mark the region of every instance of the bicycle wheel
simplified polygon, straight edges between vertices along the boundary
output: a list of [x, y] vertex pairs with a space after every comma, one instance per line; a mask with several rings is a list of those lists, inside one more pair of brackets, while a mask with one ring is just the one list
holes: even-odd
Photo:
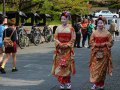
[[40, 43], [43, 43], [43, 40], [44, 36], [43, 31], [38, 28], [39, 32], [40, 36], [39, 34], [40, 38]]
[[24, 40], [25, 40], [24, 36], [23, 29], [19, 29], [18, 36], [18, 44], [21, 49], [23, 49], [25, 47], [25, 43]]
[[48, 30], [46, 29], [47, 30], [43, 30], [41, 34], [44, 38], [45, 42], [47, 42], [47, 36]]
[[51, 42], [53, 39], [53, 33], [51, 28], [49, 26], [46, 34], [48, 34], [46, 36], [47, 42]]
[[27, 33], [24, 28], [24, 37], [25, 41], [24, 39], [25, 45], [27, 47], [28, 47], [30, 43], [30, 41]]
[[30, 41], [28, 37], [26, 35], [25, 38], [25, 46], [28, 47], [30, 43]]
[[19, 34], [18, 39], [19, 37], [18, 44], [19, 42], [19, 47], [23, 49], [25, 47], [29, 46], [29, 39], [27, 35], [27, 32], [22, 28], [19, 33], [18, 36]]
[[36, 46], [39, 45], [41, 37], [40, 38], [40, 34], [39, 30], [35, 29], [34, 30], [33, 37], [33, 41]]

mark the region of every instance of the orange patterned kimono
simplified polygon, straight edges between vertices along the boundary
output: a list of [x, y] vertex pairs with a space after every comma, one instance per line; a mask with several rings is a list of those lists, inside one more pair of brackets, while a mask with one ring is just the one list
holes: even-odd
[[[106, 73], [110, 73], [108, 74], [112, 75], [112, 68], [113, 68], [112, 66], [111, 55], [112, 39], [111, 34], [106, 30], [102, 30], [104, 31], [100, 32], [97, 30], [91, 35], [90, 42], [91, 48], [90, 63], [89, 67], [90, 69], [90, 82], [91, 82], [97, 85], [102, 86], [104, 85], [105, 77], [106, 77]], [[99, 58], [99, 60], [96, 55], [96, 53], [100, 50], [101, 50], [105, 53], [103, 53], [103, 58]]]
[[74, 59], [73, 55], [74, 57], [74, 52], [73, 48], [75, 39], [76, 37], [75, 38], [75, 33], [73, 28], [71, 26], [67, 25], [68, 26], [64, 28], [61, 24], [60, 26], [57, 27], [55, 35], [55, 47], [56, 49], [54, 53], [54, 57], [52, 70], [52, 74], [56, 76], [59, 82], [63, 84], [68, 83], [70, 83], [70, 76], [71, 72], [73, 74], [75, 74], [75, 64]]

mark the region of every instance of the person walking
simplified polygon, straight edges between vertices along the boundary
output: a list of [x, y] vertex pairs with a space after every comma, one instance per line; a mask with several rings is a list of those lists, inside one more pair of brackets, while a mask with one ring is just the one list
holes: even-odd
[[111, 25], [110, 23], [109, 31], [112, 35], [113, 41], [115, 38], [115, 31], [117, 31], [117, 24], [115, 23], [115, 19], [113, 19]]
[[82, 47], [85, 47], [85, 43], [87, 39], [87, 34], [88, 36], [87, 32], [88, 20], [89, 19], [84, 18], [83, 23], [82, 21], [81, 26], [82, 38], [83, 38], [82, 41]]
[[62, 25], [59, 25], [56, 30], [55, 35], [55, 48], [54, 57], [52, 69], [52, 74], [57, 78], [59, 83], [60, 83], [60, 89], [66, 89], [64, 88], [71, 89], [71, 74], [73, 74], [74, 76], [75, 72], [75, 68], [74, 53], [74, 48], [73, 50], [74, 46], [75, 38], [76, 38], [75, 36], [75, 32], [73, 27], [67, 23], [68, 21], [68, 17], [69, 17], [67, 13], [62, 13], [61, 18]]
[[88, 48], [90, 48], [89, 42], [90, 38], [95, 26], [94, 23], [94, 21], [93, 20], [89, 20], [88, 26], [87, 27], [88, 39]]
[[0, 66], [2, 64], [3, 58], [4, 47], [3, 46], [3, 33], [5, 29], [4, 25], [3, 27], [4, 22], [3, 24], [4, 18], [4, 16], [0, 16]]
[[79, 19], [78, 19], [76, 23], [73, 25], [75, 26], [73, 26], [76, 34], [76, 38], [75, 42], [74, 47], [81, 48], [80, 44], [81, 38], [81, 23]]
[[17, 49], [16, 40], [16, 36], [15, 25], [15, 21], [16, 20], [12, 19], [8, 22], [8, 26], [9, 26], [5, 31], [4, 29], [3, 35], [3, 39], [4, 41], [6, 37], [10, 37], [11, 41], [13, 42], [13, 46], [11, 47], [6, 47], [6, 46], [4, 43], [5, 48], [5, 52], [6, 56], [5, 59], [4, 59], [0, 69], [1, 73], [5, 74], [6, 73], [5, 68], [6, 63], [7, 63], [10, 58], [11, 54], [12, 54], [13, 61], [12, 65], [13, 64], [12, 68], [12, 72], [14, 72], [18, 71], [16, 67], [16, 55]]
[[89, 65], [90, 75], [90, 82], [93, 83], [93, 87], [92, 85], [91, 90], [96, 90], [98, 88], [102, 90], [103, 90], [105, 85], [104, 82], [105, 84], [106, 73], [107, 73], [112, 76], [112, 72], [113, 68], [112, 63], [111, 53], [112, 41], [112, 37], [109, 31], [104, 28], [105, 23], [103, 19], [101, 18], [100, 18], [96, 21], [98, 21], [97, 24], [97, 30], [94, 31], [91, 36], [90, 41], [91, 48], [90, 61]]

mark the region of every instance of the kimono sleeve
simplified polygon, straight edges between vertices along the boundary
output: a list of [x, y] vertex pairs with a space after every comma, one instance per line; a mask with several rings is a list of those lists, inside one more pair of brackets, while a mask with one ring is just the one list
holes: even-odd
[[112, 36], [109, 32], [108, 37], [108, 44], [107, 42], [108, 47], [112, 47], [114, 43], [113, 38], [112, 40]]
[[94, 32], [93, 32], [90, 38], [90, 43], [89, 41], [90, 46], [94, 47], [95, 45], [94, 36]]
[[74, 47], [74, 44], [76, 37], [75, 31], [73, 27], [71, 27], [71, 38], [70, 43], [69, 41], [67, 45], [70, 47]]
[[58, 39], [58, 32], [59, 28], [58, 26], [54, 35], [55, 45], [56, 46], [57, 46], [61, 43], [60, 42]]

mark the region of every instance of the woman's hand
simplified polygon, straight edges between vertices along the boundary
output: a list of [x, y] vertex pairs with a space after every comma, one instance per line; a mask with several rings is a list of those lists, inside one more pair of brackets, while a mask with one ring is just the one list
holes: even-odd
[[111, 71], [110, 76], [112, 76], [112, 72]]
[[66, 48], [69, 46], [67, 44], [63, 44], [63, 47]]
[[106, 41], [105, 43], [101, 43], [101, 46], [105, 46], [106, 45]]
[[61, 43], [59, 43], [59, 47], [62, 47], [64, 45]]
[[59, 46], [61, 48], [67, 48], [69, 46], [65, 43], [60, 43]]
[[102, 47], [106, 45], [108, 43], [104, 42], [106, 43], [100, 43], [95, 45], [95, 46], [100, 47]]
[[100, 47], [102, 45], [97, 43], [95, 45], [96, 47]]

